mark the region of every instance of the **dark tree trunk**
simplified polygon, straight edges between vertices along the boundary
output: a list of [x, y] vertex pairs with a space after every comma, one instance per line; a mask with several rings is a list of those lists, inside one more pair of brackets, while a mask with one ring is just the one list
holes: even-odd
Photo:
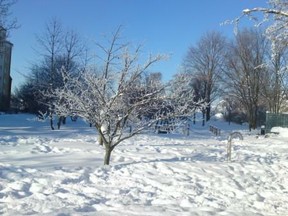
[[206, 108], [206, 121], [207, 123], [210, 119], [211, 115], [211, 108], [209, 104]]
[[249, 124], [249, 131], [253, 130], [251, 129], [256, 129], [257, 127], [257, 120], [258, 112], [258, 108], [256, 107], [257, 108], [252, 108], [251, 107], [250, 112], [248, 116]]
[[109, 165], [112, 151], [113, 149], [112, 148], [108, 148], [106, 147], [105, 155], [104, 160], [104, 165]]
[[203, 110], [202, 113], [202, 126], [205, 126], [205, 110]]
[[54, 130], [53, 121], [53, 117], [52, 113], [49, 114], [50, 122], [50, 126], [52, 130]]
[[231, 120], [232, 114], [230, 110], [228, 112], [228, 118], [229, 126], [231, 124]]
[[193, 123], [195, 126], [196, 122], [196, 113], [194, 113], [193, 118]]
[[66, 123], [66, 118], [67, 117], [63, 116], [62, 123], [64, 126]]
[[59, 130], [61, 126], [61, 123], [63, 123], [63, 118], [65, 117], [61, 116], [60, 116], [57, 123], [58, 129]]
[[256, 129], [257, 128], [258, 120], [258, 107], [256, 104], [254, 114], [253, 125], [253, 129]]

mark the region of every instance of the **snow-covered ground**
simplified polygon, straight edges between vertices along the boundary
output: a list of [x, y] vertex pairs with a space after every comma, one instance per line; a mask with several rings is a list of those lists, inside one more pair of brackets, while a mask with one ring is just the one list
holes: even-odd
[[[233, 125], [220, 121], [211, 121], [213, 125], [221, 128], [221, 135], [216, 137], [208, 130], [208, 126], [203, 127], [199, 124], [191, 127], [190, 135], [186, 136], [179, 134], [157, 134], [149, 133], [135, 137], [123, 143], [112, 152], [111, 166], [103, 166], [103, 148], [97, 144], [97, 137], [94, 129], [81, 121], [73, 122], [68, 121], [67, 125], [60, 130], [50, 131], [48, 122], [38, 122], [33, 115], [0, 115], [0, 215], [56, 215], [60, 216], [77, 215], [121, 215], [125, 216], [140, 215], [166, 216], [183, 215], [225, 215], [229, 216], [236, 215], [242, 216], [259, 215], [288, 215], [288, 130], [281, 129], [279, 135], [271, 135], [267, 138], [248, 133], [243, 126]], [[227, 163], [226, 156], [227, 137], [231, 131], [240, 131], [244, 137], [244, 141], [238, 140], [233, 141], [232, 161]]]

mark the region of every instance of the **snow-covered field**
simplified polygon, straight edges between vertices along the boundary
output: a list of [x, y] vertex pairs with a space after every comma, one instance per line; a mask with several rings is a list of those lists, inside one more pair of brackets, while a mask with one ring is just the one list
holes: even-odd
[[[149, 133], [135, 137], [121, 144], [112, 154], [111, 166], [103, 166], [103, 148], [98, 145], [95, 130], [79, 120], [75, 123], [68, 121], [67, 125], [60, 130], [51, 131], [47, 122], [38, 122], [33, 115], [0, 115], [0, 215], [56, 215], [60, 216], [77, 215], [120, 215], [124, 216], [141, 215], [165, 216], [184, 215], [225, 215], [229, 216], [236, 215], [242, 216], [259, 215], [288, 215], [288, 130], [281, 129], [279, 135], [272, 135], [267, 138], [250, 134], [242, 126], [230, 125], [221, 121], [214, 121], [210, 123], [222, 129], [221, 135], [216, 137], [205, 127], [198, 125], [192, 126], [189, 137], [179, 134], [157, 134]], [[244, 137], [243, 141], [237, 140], [233, 141], [232, 162], [226, 162], [226, 153], [227, 137], [231, 131], [241, 131]]]

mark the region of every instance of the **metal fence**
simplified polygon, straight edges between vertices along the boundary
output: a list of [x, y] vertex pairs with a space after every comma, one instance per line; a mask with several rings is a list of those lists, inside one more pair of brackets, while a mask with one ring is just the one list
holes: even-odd
[[273, 127], [287, 127], [288, 129], [288, 114], [282, 114], [284, 113], [279, 114], [271, 113], [267, 112], [266, 115], [266, 128], [265, 126], [266, 133], [270, 132]]

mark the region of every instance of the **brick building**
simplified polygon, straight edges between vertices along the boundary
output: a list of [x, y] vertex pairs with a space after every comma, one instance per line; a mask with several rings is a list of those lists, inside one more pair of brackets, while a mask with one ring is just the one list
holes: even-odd
[[7, 33], [5, 28], [0, 27], [0, 111], [5, 111], [9, 109], [10, 107], [11, 89], [12, 79], [10, 75], [11, 59], [12, 50], [13, 44], [7, 40]]

